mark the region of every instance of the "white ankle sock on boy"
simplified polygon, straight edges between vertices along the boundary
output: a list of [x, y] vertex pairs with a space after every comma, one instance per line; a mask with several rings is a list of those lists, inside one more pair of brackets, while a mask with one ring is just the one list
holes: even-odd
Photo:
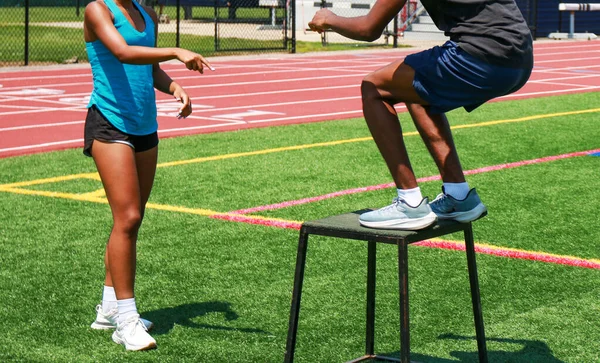
[[421, 202], [423, 198], [421, 192], [420, 187], [415, 187], [417, 188], [407, 189], [397, 189], [397, 193], [399, 198], [403, 200], [410, 206], [414, 207], [418, 206]]

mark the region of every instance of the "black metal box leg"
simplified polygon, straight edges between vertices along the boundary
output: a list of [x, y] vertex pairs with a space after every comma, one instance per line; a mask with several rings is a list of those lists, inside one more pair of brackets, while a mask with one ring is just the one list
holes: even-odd
[[368, 241], [368, 253], [367, 276], [367, 287], [366, 316], [366, 344], [365, 355], [374, 355], [374, 341], [375, 319], [375, 303], [376, 281], [376, 241]]
[[398, 247], [398, 267], [399, 281], [400, 303], [400, 344], [401, 348], [400, 357], [402, 363], [410, 363], [410, 344], [409, 321], [408, 271], [408, 243], [403, 238], [397, 241]]
[[286, 348], [286, 352], [284, 360], [285, 363], [292, 363], [294, 358], [296, 340], [300, 307], [302, 288], [306, 258], [307, 245], [308, 239], [308, 233], [301, 227], [298, 245], [295, 273], [289, 324]]
[[487, 352], [483, 318], [481, 303], [477, 269], [473, 235], [471, 222], [464, 231], [468, 269], [474, 318], [478, 348], [479, 360], [482, 363], [488, 363]]

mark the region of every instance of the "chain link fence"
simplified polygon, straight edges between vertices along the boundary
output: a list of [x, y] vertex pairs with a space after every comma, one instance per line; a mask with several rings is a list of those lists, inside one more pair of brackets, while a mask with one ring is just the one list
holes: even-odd
[[[180, 47], [192, 50], [207, 56], [235, 54], [260, 51], [294, 51], [290, 21], [290, 4], [279, 0], [145, 0], [140, 2], [144, 5], [153, 7], [159, 17], [159, 28], [158, 47]], [[51, 64], [88, 62], [83, 37], [83, 20], [85, 6], [92, 0], [0, 0], [0, 66], [40, 65]]]
[[[137, 0], [144, 5], [153, 7], [159, 17], [158, 47], [180, 47], [192, 50], [207, 56], [239, 54], [255, 52], [296, 52], [296, 41], [314, 42], [335, 49], [332, 45], [340, 43], [366, 46], [364, 42], [354, 41], [332, 32], [326, 32], [320, 36], [308, 30], [308, 23], [320, 8], [327, 8], [339, 15], [348, 17], [366, 15], [374, 4], [376, 0]], [[85, 6], [93, 0], [0, 0], [0, 66], [13, 66], [87, 62], [82, 29]], [[447, 39], [435, 26], [418, 0], [408, 0], [407, 4], [386, 28], [381, 38], [373, 43], [378, 46], [384, 45], [397, 46], [404, 41], [429, 41], [442, 42]], [[535, 37], [546, 37], [549, 32], [559, 29], [565, 20], [560, 18], [558, 7], [559, 0], [516, 0]], [[578, 26], [593, 31], [600, 26], [597, 13], [578, 16]], [[593, 20], [586, 23], [586, 16]]]
[[36, 64], [52, 64], [77, 61], [79, 59], [86, 59], [85, 46], [83, 42], [82, 24], [83, 20], [83, 4], [77, 5], [75, 1], [57, 0], [53, 1], [43, 0], [32, 1], [14, 0], [0, 0], [0, 53], [0, 66]]

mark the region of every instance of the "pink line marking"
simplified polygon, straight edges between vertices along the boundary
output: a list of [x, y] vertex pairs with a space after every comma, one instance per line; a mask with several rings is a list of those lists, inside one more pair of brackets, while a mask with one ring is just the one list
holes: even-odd
[[228, 221], [239, 222], [257, 225], [262, 225], [266, 226], [279, 228], [294, 229], [299, 230], [301, 227], [301, 223], [296, 222], [292, 222], [273, 220], [268, 219], [256, 218], [251, 216], [247, 216], [241, 215], [237, 216], [229, 214], [216, 214], [210, 216], [210, 218], [224, 220]]
[[[600, 269], [600, 263], [575, 257], [561, 256], [552, 255], [538, 252], [522, 251], [485, 246], [475, 245], [475, 251], [479, 253], [502, 257], [526, 260], [536, 261], [562, 265], [593, 269]], [[449, 241], [434, 241], [429, 240], [415, 243], [414, 245], [425, 247], [464, 251], [466, 246], [462, 243], [458, 243]]]
[[[306, 198], [261, 206], [233, 211], [229, 213], [236, 214], [245, 214], [258, 212], [268, 210], [273, 210], [320, 201], [346, 195], [384, 189], [394, 187], [394, 183], [386, 183], [377, 185], [350, 189], [334, 192], [319, 196]], [[577, 152], [522, 161], [491, 166], [465, 171], [465, 175], [471, 175], [498, 170], [514, 168], [529, 165], [588, 155], [593, 153], [600, 152], [600, 149]], [[433, 176], [418, 178], [417, 182], [428, 182], [442, 179], [439, 174]]]
[[321, 196], [311, 197], [290, 201], [268, 205], [239, 210], [230, 212], [236, 214], [244, 214], [268, 210], [280, 209], [292, 206], [310, 203], [333, 198], [340, 196], [357, 193], [389, 188], [395, 185], [392, 183], [389, 183], [372, 186], [362, 187], [344, 190], [326, 194]]

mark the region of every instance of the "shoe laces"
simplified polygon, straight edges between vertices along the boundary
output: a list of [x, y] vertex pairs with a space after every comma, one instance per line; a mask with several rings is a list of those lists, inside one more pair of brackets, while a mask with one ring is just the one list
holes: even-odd
[[434, 200], [430, 202], [430, 207], [431, 207], [437, 211], [442, 212], [451, 211], [454, 207], [454, 201], [447, 195], [443, 193], [439, 193]]
[[398, 197], [397, 197], [393, 199], [392, 204], [382, 208], [382, 212], [394, 211], [397, 210], [404, 211], [407, 209], [402, 205], [405, 204], [404, 200], [403, 200]]
[[142, 322], [139, 316], [140, 315], [136, 315], [129, 317], [124, 323], [123, 322], [124, 326], [132, 325], [129, 329], [128, 333], [131, 336], [135, 335], [136, 330], [138, 325], [141, 326], [144, 331], [148, 331], [146, 327]]
[[443, 193], [441, 193], [437, 195], [435, 199], [430, 202], [430, 204], [447, 204], [445, 203], [449, 200], [447, 195]]

